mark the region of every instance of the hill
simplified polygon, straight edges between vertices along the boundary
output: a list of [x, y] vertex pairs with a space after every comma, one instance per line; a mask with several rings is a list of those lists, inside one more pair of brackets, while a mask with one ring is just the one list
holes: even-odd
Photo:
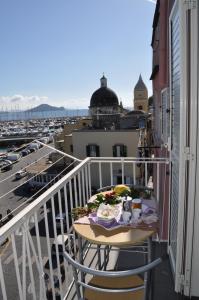
[[47, 111], [59, 111], [63, 110], [62, 111], [66, 109], [63, 107], [59, 107], [53, 106], [46, 104], [42, 104], [40, 105], [28, 110], [25, 111], [28, 112], [40, 112], [44, 111], [42, 112]]

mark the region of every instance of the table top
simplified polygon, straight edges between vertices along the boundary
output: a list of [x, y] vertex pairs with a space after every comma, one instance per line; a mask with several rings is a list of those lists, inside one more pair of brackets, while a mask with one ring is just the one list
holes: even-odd
[[153, 229], [149, 230], [145, 230], [136, 228], [130, 228], [127, 226], [123, 226], [110, 230], [108, 230], [99, 225], [85, 224], [80, 224], [76, 223], [72, 225], [75, 231], [75, 232], [83, 238], [84, 238], [92, 243], [103, 245], [106, 245], [122, 247], [135, 245], [145, 241], [148, 238], [152, 236], [155, 232]]
[[[100, 225], [94, 224], [89, 224], [73, 223], [73, 227], [76, 233], [83, 238], [95, 244], [115, 246], [122, 247], [128, 246], [132, 246], [143, 242], [157, 232], [157, 228], [152, 227], [147, 229], [141, 228], [134, 228], [127, 226], [121, 226], [114, 229], [109, 230]], [[93, 195], [89, 200], [90, 203], [96, 199], [96, 195]], [[152, 205], [151, 200], [146, 201]], [[104, 194], [108, 191], [100, 192]]]

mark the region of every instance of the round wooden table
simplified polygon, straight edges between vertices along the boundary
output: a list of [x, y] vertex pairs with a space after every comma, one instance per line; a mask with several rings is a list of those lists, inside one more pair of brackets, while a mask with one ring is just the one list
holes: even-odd
[[[108, 230], [98, 225], [86, 224], [82, 224], [74, 223], [73, 227], [75, 231], [78, 235], [79, 255], [79, 260], [81, 264], [84, 264], [83, 252], [82, 243], [82, 238], [88, 241], [92, 244], [96, 244], [97, 248], [98, 264], [98, 269], [100, 270], [103, 268], [105, 271], [109, 260], [109, 252], [111, 247], [115, 247], [120, 249], [126, 251], [128, 247], [143, 247], [143, 243], [147, 241], [147, 245], [143, 249], [143, 253], [140, 249], [138, 252], [147, 254], [147, 263], [151, 263], [152, 253], [152, 235], [156, 232], [153, 229], [149, 230], [140, 229], [136, 228], [130, 228], [129, 226], [123, 227], [123, 226], [110, 230]], [[104, 258], [102, 264], [101, 255], [101, 245], [105, 246], [104, 247]], [[149, 280], [151, 280], [150, 272], [148, 272]], [[84, 277], [82, 274], [82, 281], [84, 281]], [[109, 295], [108, 299], [112, 299]], [[93, 300], [93, 297], [89, 298]], [[134, 299], [140, 299], [139, 297]]]
[[123, 227], [123, 226], [115, 229], [109, 230], [106, 229], [101, 226], [97, 225], [84, 224], [80, 224], [74, 223], [73, 226], [76, 233], [81, 237], [87, 240], [92, 243], [100, 245], [105, 245], [121, 247], [126, 247], [131, 246], [142, 243], [153, 235], [155, 231], [153, 230], [146, 230], [134, 228], [129, 228], [129, 226]]

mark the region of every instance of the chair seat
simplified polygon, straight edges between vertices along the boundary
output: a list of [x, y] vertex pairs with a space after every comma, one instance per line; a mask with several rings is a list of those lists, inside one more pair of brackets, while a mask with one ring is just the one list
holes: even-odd
[[[113, 278], [106, 277], [106, 278], [95, 276], [89, 281], [89, 284], [97, 287], [114, 288], [132, 288], [141, 285], [143, 285], [143, 279], [136, 275], [132, 276]], [[125, 293], [115, 293], [95, 291], [87, 288], [86, 287], [84, 296], [86, 300], [133, 300], [143, 300], [144, 298], [144, 289], [137, 291]]]

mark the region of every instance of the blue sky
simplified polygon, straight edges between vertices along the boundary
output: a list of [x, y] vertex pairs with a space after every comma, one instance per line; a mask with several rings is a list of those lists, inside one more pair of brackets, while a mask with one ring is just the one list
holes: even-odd
[[150, 80], [152, 51], [150, 46], [152, 31], [152, 23], [155, 6], [152, 0], [16, 0], [0, 0], [0, 108], [5, 107], [19, 108], [32, 107], [42, 103], [48, 103], [52, 105], [63, 106], [69, 108], [88, 108], [92, 93], [99, 87], [99, 80], [103, 72], [108, 79], [108, 86], [114, 90], [125, 106], [132, 106], [133, 90], [140, 73], [141, 73], [151, 95], [151, 85]]

